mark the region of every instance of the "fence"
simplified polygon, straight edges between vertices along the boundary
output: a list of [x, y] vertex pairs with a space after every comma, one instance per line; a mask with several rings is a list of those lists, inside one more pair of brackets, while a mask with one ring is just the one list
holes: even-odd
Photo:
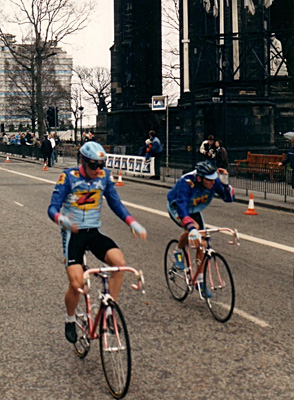
[[[264, 198], [265, 200], [268, 194], [275, 194], [283, 196], [285, 202], [287, 202], [287, 197], [294, 197], [294, 177], [292, 169], [288, 168], [281, 172], [281, 170], [271, 170], [271, 173], [263, 168], [258, 171], [258, 167], [254, 168], [254, 176], [249, 172], [244, 172], [236, 174], [236, 165], [232, 163], [229, 167], [230, 181], [234, 187], [245, 190], [247, 196], [249, 191], [256, 191], [264, 194]], [[7, 153], [15, 155], [18, 155], [23, 158], [29, 158], [43, 161], [43, 156], [40, 148], [31, 146], [26, 146], [8, 145], [0, 144], [0, 151], [6, 155]], [[163, 181], [170, 181], [175, 182], [185, 171], [185, 166], [181, 167], [166, 169], [163, 159], [161, 170], [161, 177]], [[59, 157], [62, 157], [64, 163], [67, 159], [76, 161], [77, 149], [69, 146], [59, 146], [58, 149]], [[190, 163], [186, 167], [187, 170], [191, 170]], [[142, 158], [140, 157], [132, 157], [135, 158]]]

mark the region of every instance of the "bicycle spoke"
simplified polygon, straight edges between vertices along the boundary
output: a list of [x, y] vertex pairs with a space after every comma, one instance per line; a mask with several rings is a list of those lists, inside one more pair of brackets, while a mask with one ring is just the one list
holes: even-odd
[[229, 320], [233, 312], [235, 299], [235, 293], [232, 275], [226, 260], [219, 254], [214, 253], [212, 258], [207, 260], [204, 272], [204, 282], [205, 290], [209, 290], [211, 297], [207, 296], [206, 299], [207, 304], [212, 314], [217, 321], [221, 322], [225, 322]]
[[100, 352], [103, 371], [110, 391], [113, 397], [118, 399], [124, 397], [128, 390], [131, 374], [131, 355], [129, 338], [124, 318], [120, 309], [116, 303], [111, 302], [112, 314], [112, 320], [106, 320], [105, 314], [101, 319], [100, 330]]

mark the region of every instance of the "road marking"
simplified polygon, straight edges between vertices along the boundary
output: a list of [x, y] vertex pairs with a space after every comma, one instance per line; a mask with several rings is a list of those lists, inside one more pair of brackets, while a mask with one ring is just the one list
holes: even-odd
[[23, 204], [22, 204], [18, 202], [14, 201], [15, 204], [20, 206], [23, 207]]
[[14, 171], [9, 170], [5, 168], [0, 167], [0, 171], [1, 170], [11, 173], [15, 173], [14, 174], [26, 177], [37, 180], [47, 183], [51, 183], [53, 184], [57, 183], [55, 181], [51, 181], [43, 178], [36, 177], [26, 174]]

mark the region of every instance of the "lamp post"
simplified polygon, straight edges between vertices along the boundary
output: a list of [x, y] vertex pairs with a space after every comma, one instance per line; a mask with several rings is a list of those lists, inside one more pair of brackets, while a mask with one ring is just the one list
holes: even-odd
[[82, 139], [82, 118], [84, 107], [80, 106], [79, 108], [80, 114], [80, 136]]

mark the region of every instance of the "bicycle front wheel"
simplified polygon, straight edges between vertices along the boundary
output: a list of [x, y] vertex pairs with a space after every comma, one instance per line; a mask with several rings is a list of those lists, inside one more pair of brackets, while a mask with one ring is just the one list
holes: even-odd
[[208, 306], [212, 314], [216, 320], [223, 323], [229, 320], [233, 312], [235, 301], [235, 290], [232, 275], [226, 260], [220, 254], [214, 253], [211, 258], [206, 259], [204, 273], [204, 284], [206, 296], [205, 298]]
[[[166, 248], [164, 262], [165, 276], [168, 288], [170, 292], [175, 299], [179, 301], [184, 301], [189, 293], [189, 289], [187, 284], [186, 277], [187, 272], [184, 270], [182, 271], [175, 267], [173, 259], [174, 250], [178, 242], [178, 241], [174, 239], [169, 242]], [[189, 265], [188, 264], [187, 259], [185, 252], [183, 258], [185, 266]]]
[[112, 310], [112, 314], [106, 318], [105, 310], [102, 315], [100, 325], [100, 337], [99, 337], [101, 361], [104, 375], [110, 392], [113, 397], [117, 399], [123, 398], [126, 394], [129, 387], [131, 375], [131, 353], [129, 337], [126, 324], [121, 310], [115, 302], [111, 301], [108, 303]]

